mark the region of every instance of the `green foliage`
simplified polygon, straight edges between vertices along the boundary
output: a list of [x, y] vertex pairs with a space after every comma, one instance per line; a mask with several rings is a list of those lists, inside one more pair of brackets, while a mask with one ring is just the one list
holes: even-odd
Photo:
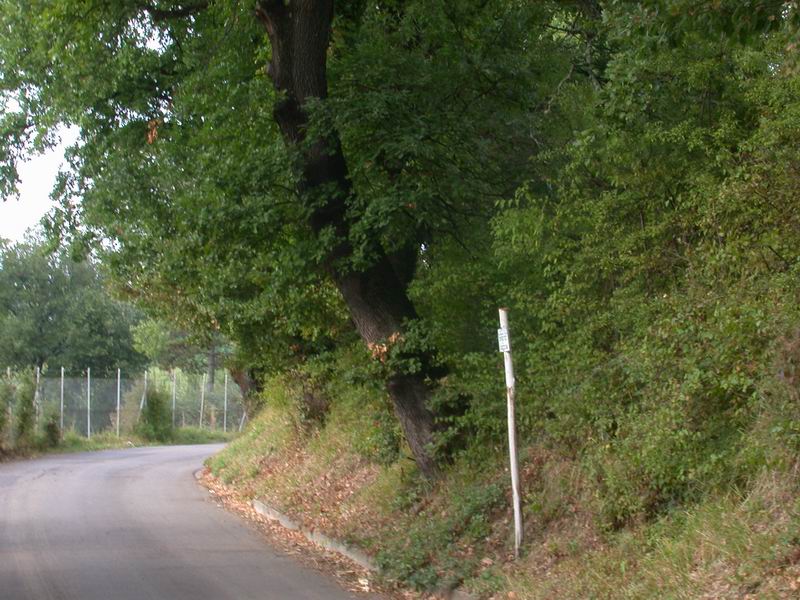
[[6, 427], [8, 423], [9, 411], [13, 405], [14, 393], [14, 388], [12, 383], [4, 374], [0, 379], [0, 447], [1, 449], [5, 439]]
[[[640, 518], [654, 518], [670, 508], [745, 482], [769, 454], [748, 451], [760, 437], [767, 405], [787, 405], [786, 390], [775, 393], [776, 352], [800, 325], [796, 308], [798, 255], [796, 155], [799, 119], [791, 26], [795, 12], [769, 21], [768, 35], [741, 36], [724, 34], [728, 26], [760, 28], [757, 23], [725, 23], [727, 9], [716, 3], [708, 23], [676, 21], [689, 7], [671, 2], [665, 12], [620, 3], [605, 7], [603, 34], [614, 43], [601, 86], [594, 89], [576, 82], [557, 102], [558, 110], [577, 113], [571, 143], [536, 155], [530, 181], [499, 206], [489, 229], [469, 230], [462, 245], [432, 244], [414, 284], [414, 298], [431, 327], [432, 345], [442, 350], [451, 371], [433, 398], [438, 406], [467, 401], [467, 412], [447, 418], [443, 446], [460, 436], [488, 445], [502, 439], [505, 423], [502, 381], [497, 358], [484, 350], [495, 345], [496, 306], [510, 305], [518, 389], [518, 422], [523, 438], [542, 439], [583, 456], [584, 468], [596, 478], [604, 523], [618, 526]], [[783, 424], [773, 427], [792, 439], [792, 418], [783, 417]], [[703, 28], [716, 28], [715, 38], [704, 37]]]
[[14, 245], [0, 245], [0, 364], [21, 368], [35, 366], [56, 368], [63, 366], [69, 370], [80, 370], [90, 367], [96, 375], [109, 374], [118, 368], [137, 369], [144, 365], [144, 357], [134, 350], [130, 327], [140, 318], [132, 306], [112, 299], [104, 288], [105, 282], [96, 265], [90, 261], [75, 263], [62, 251], [51, 255], [43, 243], [32, 240]]
[[[424, 357], [441, 370], [429, 379], [441, 454], [488, 455], [503, 447], [506, 415], [500, 358], [495, 351], [496, 307], [509, 306], [518, 386], [518, 424], [522, 441], [557, 447], [591, 476], [597, 520], [608, 529], [653, 522], [724, 490], [743, 490], [762, 467], [787, 460], [779, 448], [800, 449], [797, 380], [800, 282], [800, 78], [797, 65], [798, 8], [792, 3], [764, 0], [609, 2], [414, 1], [338, 4], [328, 57], [329, 97], [310, 102], [310, 138], [340, 140], [353, 190], [342, 227], [313, 232], [307, 217], [324, 198], [298, 198], [293, 161], [271, 116], [277, 102], [263, 67], [270, 53], [263, 32], [245, 4], [214, 3], [190, 19], [153, 20], [146, 6], [133, 3], [2, 0], [1, 91], [19, 107], [3, 114], [2, 190], [13, 188], [14, 166], [24, 151], [47, 144], [56, 122], [79, 124], [83, 136], [56, 191], [63, 205], [50, 224], [77, 244], [103, 239], [101, 254], [121, 291], [156, 315], [138, 329], [138, 345], [158, 361], [172, 361], [175, 345], [158, 323], [175, 320], [182, 331], [230, 337], [240, 365], [260, 367], [274, 421], [253, 428], [247, 459], [227, 455], [214, 463], [255, 478], [262, 455], [291, 436], [351, 449], [366, 460], [388, 466], [406, 458], [380, 382], [390, 373], [420, 373]], [[420, 318], [406, 323], [398, 337], [361, 349], [325, 260], [339, 243], [348, 249], [340, 267], [365, 273], [378, 255], [417, 257], [408, 293]], [[380, 560], [387, 572], [423, 588], [434, 587], [443, 572], [467, 572], [475, 565], [441, 565], [434, 558], [458, 539], [479, 537], [499, 491], [460, 490], [456, 510], [391, 542]], [[3, 268], [30, 260], [47, 273], [42, 255], [24, 247], [3, 250]], [[1, 338], [21, 350], [48, 345], [25, 343], [31, 327], [18, 318]], [[164, 439], [164, 405], [156, 398], [143, 435]], [[0, 287], [0, 302], [42, 296], [43, 286], [11, 292], [11, 284]], [[398, 506], [409, 509], [431, 490], [409, 485]], [[111, 313], [100, 306], [74, 322], [103, 322]], [[51, 273], [53, 290], [65, 289], [64, 268]], [[41, 364], [52, 356], [23, 356], [15, 364]], [[56, 298], [46, 307], [55, 317], [67, 311]]]
[[353, 433], [354, 448], [360, 455], [378, 464], [385, 465], [393, 464], [400, 456], [403, 438], [397, 421], [392, 413], [387, 399], [381, 406], [372, 407], [368, 415], [371, 419], [371, 424]]
[[[769, 598], [792, 597], [795, 577], [788, 557], [797, 552], [797, 529], [800, 517], [796, 481], [788, 469], [764, 470], [757, 476], [748, 492], [739, 491], [706, 498], [695, 505], [668, 513], [651, 523], [606, 537], [601, 547], [577, 536], [578, 546], [576, 551], [565, 552], [560, 548], [548, 552], [540, 545], [536, 554], [525, 558], [517, 570], [495, 592], [501, 595], [513, 589], [517, 595], [536, 600], [551, 598], [657, 598], [699, 598], [718, 595], [720, 589], [727, 588], [733, 594]], [[536, 570], [543, 562], [548, 565], [547, 574]]]
[[184, 445], [201, 444], [227, 442], [235, 438], [236, 434], [232, 432], [227, 433], [217, 430], [202, 429], [194, 427], [180, 427], [172, 429], [168, 441], [173, 444]]
[[63, 432], [63, 436], [57, 448], [44, 448], [48, 450], [54, 450], [57, 452], [80, 452], [101, 450], [113, 448], [127, 448], [146, 444], [146, 442], [137, 437], [125, 436], [118, 438], [114, 432], [107, 431], [93, 434], [91, 438], [87, 438], [79, 434], [73, 430], [69, 429]]
[[146, 394], [145, 405], [142, 411], [139, 421], [134, 428], [135, 433], [148, 441], [165, 442], [169, 441], [173, 433], [171, 418], [172, 420], [168, 396], [164, 392], [149, 387]]
[[22, 374], [19, 379], [16, 392], [16, 402], [14, 408], [14, 442], [16, 446], [24, 448], [30, 446], [33, 442], [35, 422], [35, 375], [29, 371]]
[[[339, 230], [310, 235], [307, 219], [311, 207], [296, 196], [291, 153], [285, 150], [271, 112], [276, 100], [263, 67], [270, 54], [261, 25], [246, 6], [213, 4], [189, 18], [152, 19], [153, 7], [119, 1], [90, 3], [84, 11], [62, 1], [43, 7], [16, 0], [4, 0], [0, 16], [9, 35], [0, 51], [10, 69], [2, 84], [8, 95], [18, 94], [19, 117], [45, 137], [57, 120], [80, 126], [83, 142], [71, 150], [72, 163], [55, 190], [63, 205], [52, 218], [51, 229], [82, 245], [93, 239], [105, 241], [99, 251], [123, 291], [161, 318], [177, 319], [181, 328], [196, 332], [220, 329], [241, 347], [246, 362], [274, 372], [296, 366], [297, 354], [306, 355], [333, 341], [350, 328], [341, 300], [321, 264]], [[581, 49], [547, 34], [546, 23], [564, 10], [558, 3], [459, 2], [409, 2], [396, 9], [364, 4], [338, 7], [329, 61], [330, 97], [307, 107], [312, 114], [311, 136], [332, 134], [341, 139], [355, 193], [347, 208], [347, 239], [355, 269], [367, 268], [379, 250], [416, 254], [420, 247], [457, 237], [494, 213], [493, 200], [511, 193], [526, 176], [527, 160], [552, 133], [541, 110], [570, 68], [569, 59]], [[18, 141], [7, 163], [34, 143], [26, 136]], [[70, 50], [54, 57], [49, 49], [53, 43]], [[41, 98], [21, 92], [28, 89], [41, 90]], [[115, 40], [108, 45], [96, 42], [99, 36]]]
[[365, 360], [366, 351], [361, 344], [354, 341], [331, 352], [322, 352], [309, 359], [288, 374], [268, 380], [262, 395], [262, 404], [278, 409], [292, 424], [293, 432], [302, 438], [317, 436], [328, 425], [347, 439], [346, 446], [368, 461], [383, 465], [391, 464], [401, 455], [402, 433], [393, 412], [387, 395], [376, 375], [379, 369]]
[[49, 411], [44, 418], [44, 442], [48, 448], [55, 448], [60, 444], [62, 435], [60, 424], [60, 419], [59, 414], [55, 411]]
[[494, 513], [504, 496], [502, 487], [479, 477], [468, 483], [462, 481], [458, 494], [448, 499], [448, 506], [443, 512], [439, 506], [430, 507], [390, 539], [386, 540], [376, 558], [376, 562], [384, 575], [392, 579], [401, 580], [419, 590], [451, 589], [474, 572], [479, 561], [476, 556], [456, 556], [450, 552], [455, 547], [465, 548], [482, 541], [491, 533], [491, 523]]
[[157, 365], [166, 370], [178, 367], [195, 372], [203, 372], [208, 353], [186, 333], [177, 331], [166, 322], [154, 319], [143, 319], [132, 328], [133, 343], [136, 350], [148, 358], [150, 365]]

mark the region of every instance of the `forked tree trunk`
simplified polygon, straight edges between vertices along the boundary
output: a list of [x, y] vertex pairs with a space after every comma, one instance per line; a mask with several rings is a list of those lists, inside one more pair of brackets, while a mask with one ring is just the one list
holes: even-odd
[[[407, 282], [398, 273], [395, 262], [380, 249], [376, 249], [376, 259], [369, 269], [354, 272], [341, 265], [351, 255], [346, 214], [347, 200], [353, 193], [339, 139], [334, 135], [314, 140], [304, 139], [309, 116], [304, 108], [308, 99], [327, 97], [326, 60], [334, 8], [334, 0], [259, 0], [256, 11], [270, 38], [272, 53], [269, 74], [281, 97], [275, 107], [274, 116], [286, 143], [301, 149], [298, 167], [300, 197], [313, 200], [315, 208], [308, 223], [316, 233], [332, 226], [341, 243], [327, 256], [326, 269], [341, 293], [359, 333], [366, 344], [374, 348], [395, 334], [401, 334], [404, 321], [417, 316], [407, 294]], [[425, 369], [418, 373], [390, 375], [387, 388], [408, 443], [420, 470], [428, 477], [434, 476], [438, 470], [430, 451], [434, 430], [434, 419], [426, 404], [429, 393]]]

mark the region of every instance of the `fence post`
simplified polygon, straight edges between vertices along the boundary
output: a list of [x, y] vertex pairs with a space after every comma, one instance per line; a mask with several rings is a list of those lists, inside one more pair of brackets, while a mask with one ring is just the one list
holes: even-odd
[[63, 436], [64, 422], [64, 369], [63, 365], [60, 369], [60, 430]]
[[202, 429], [203, 427], [204, 405], [204, 401], [206, 381], [206, 375], [204, 372], [202, 380], [201, 395], [200, 413], [199, 424], [199, 428]]
[[227, 423], [228, 401], [228, 373], [226, 369], [224, 379], [224, 402], [223, 425], [223, 430], [226, 434], [227, 430]]
[[[9, 423], [14, 423], [14, 409], [15, 403], [11, 401], [8, 405], [8, 415]], [[11, 426], [9, 431], [10, 433], [10, 443], [12, 444], [12, 448], [16, 444], [15, 433], [15, 427]], [[11, 367], [7, 365], [6, 370], [6, 376], [9, 384], [11, 384]]]
[[174, 368], [172, 371], [172, 424], [173, 428], [175, 427], [176, 413], [176, 382], [177, 374]]
[[121, 399], [121, 370], [119, 367], [117, 370], [117, 384], [116, 407], [116, 434], [119, 439], [120, 436], [120, 421]]
[[504, 365], [507, 394], [507, 409], [510, 466], [512, 483], [513, 508], [515, 529], [515, 557], [519, 558], [520, 548], [522, 541], [522, 519], [520, 501], [520, 488], [516, 440], [515, 413], [515, 381], [511, 351], [508, 316], [508, 310], [500, 307], [499, 312], [500, 329], [498, 331], [499, 350], [504, 354]]
[[145, 402], [147, 390], [147, 382], [148, 372], [146, 368], [144, 371], [144, 383], [143, 392], [140, 403], [138, 419], [137, 420], [141, 418], [141, 415]]
[[34, 398], [35, 420], [35, 429], [38, 430], [40, 429], [41, 414], [40, 397], [39, 393], [40, 379], [40, 367], [37, 365], [35, 373], [35, 385]]
[[87, 439], [91, 439], [91, 383], [90, 368], [87, 367]]

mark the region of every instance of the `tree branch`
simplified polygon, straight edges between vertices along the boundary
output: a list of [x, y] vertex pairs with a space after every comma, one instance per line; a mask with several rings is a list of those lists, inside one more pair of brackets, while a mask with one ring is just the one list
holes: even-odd
[[193, 4], [167, 9], [158, 8], [152, 4], [145, 4], [141, 7], [151, 17], [154, 22], [158, 22], [189, 17], [197, 14], [208, 8], [211, 0], [202, 0]]

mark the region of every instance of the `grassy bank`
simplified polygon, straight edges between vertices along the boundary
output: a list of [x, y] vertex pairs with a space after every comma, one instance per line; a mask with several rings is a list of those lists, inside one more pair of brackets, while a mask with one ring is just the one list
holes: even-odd
[[[259, 497], [300, 522], [364, 549], [379, 564], [382, 579], [427, 592], [462, 586], [484, 598], [784, 598], [797, 592], [800, 574], [800, 490], [794, 453], [771, 447], [769, 458], [736, 484], [711, 490], [693, 502], [685, 502], [663, 509], [656, 518], [640, 518], [615, 527], [607, 518], [603, 484], [591, 470], [595, 458], [547, 442], [529, 443], [522, 451], [523, 500], [526, 538], [522, 559], [513, 562], [513, 529], [504, 446], [473, 446], [458, 455], [440, 480], [433, 485], [421, 479], [403, 447], [394, 460], [379, 460], [379, 446], [364, 443], [366, 432], [379, 430], [373, 418], [380, 407], [379, 397], [351, 390], [332, 405], [324, 422], [310, 423], [303, 419], [290, 390], [275, 379], [265, 393], [270, 401], [244, 434], [208, 462], [214, 474], [254, 498]], [[768, 442], [769, 432], [751, 432], [751, 445]]]

